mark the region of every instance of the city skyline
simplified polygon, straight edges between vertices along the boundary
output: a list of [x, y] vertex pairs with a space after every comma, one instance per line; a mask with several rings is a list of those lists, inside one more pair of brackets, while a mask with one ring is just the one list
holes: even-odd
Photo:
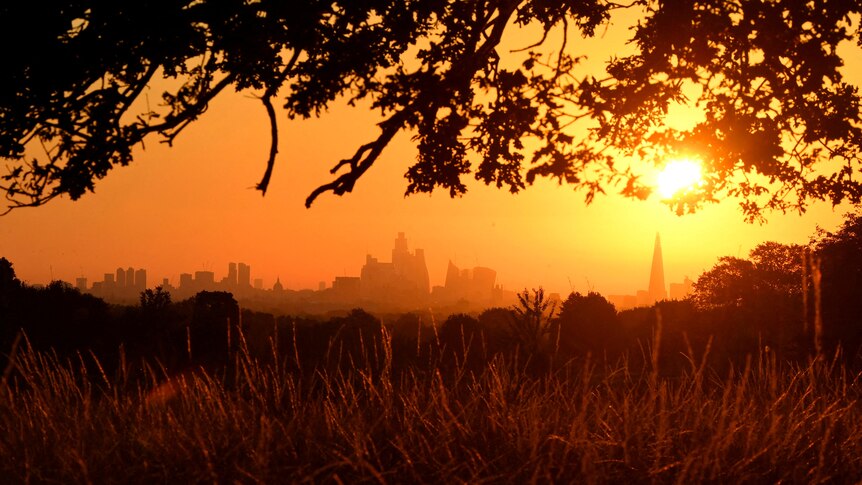
[[[351, 279], [363, 279], [370, 282], [367, 288], [363, 289], [364, 296], [373, 295], [381, 298], [388, 297], [394, 286], [399, 286], [408, 290], [426, 294], [431, 294], [433, 289], [441, 285], [431, 285], [424, 256], [424, 249], [420, 248], [410, 251], [408, 247], [408, 241], [404, 232], [398, 232], [391, 254], [391, 261], [385, 262], [371, 254], [367, 254], [359, 276], [333, 276], [331, 287], [322, 279], [318, 286], [319, 290], [350, 284]], [[189, 290], [210, 289], [218, 285], [226, 289], [242, 290], [247, 289], [267, 289], [263, 284], [263, 278], [251, 278], [251, 268], [247, 263], [231, 261], [227, 263], [227, 270], [224, 277], [217, 278], [217, 272], [210, 270], [200, 270], [192, 272], [179, 272], [175, 286], [169, 277], [162, 278], [161, 282], [152, 286]], [[75, 287], [82, 290], [119, 290], [147, 288], [147, 273], [145, 269], [136, 270], [132, 267], [126, 269], [121, 266], [113, 273], [103, 273], [102, 281], [94, 281], [88, 286], [89, 278], [84, 276], [75, 278]], [[461, 285], [460, 279], [466, 280], [464, 284], [469, 285], [475, 271], [483, 275], [481, 279], [490, 280], [492, 287], [497, 273], [489, 268], [480, 267], [460, 270], [449, 259], [446, 278], [442, 286]], [[307, 288], [284, 288], [278, 275], [271, 289], [288, 289], [301, 290]]]
[[[227, 292], [248, 307], [267, 310], [276, 309], [283, 312], [322, 313], [360, 307], [378, 311], [406, 311], [433, 308], [443, 311], [476, 311], [486, 308], [512, 305], [516, 300], [516, 291], [503, 289], [496, 281], [496, 271], [488, 267], [458, 268], [449, 260], [446, 281], [440, 285], [431, 285], [422, 247], [411, 250], [404, 232], [399, 232], [394, 241], [389, 262], [368, 253], [359, 274], [354, 276], [335, 276], [328, 285], [326, 281], [320, 281], [317, 290], [284, 288], [278, 276], [272, 287], [264, 287], [260, 278], [252, 278], [251, 266], [243, 262], [229, 262], [224, 277], [217, 277], [216, 271], [195, 271], [191, 273], [180, 273], [178, 285], [173, 285], [167, 277], [150, 286], [162, 289], [178, 300], [186, 300], [204, 292]], [[119, 268], [113, 273], [104, 273], [101, 281], [93, 281], [89, 287], [87, 277], [76, 278], [75, 285], [77, 289], [113, 303], [135, 304], [147, 286], [147, 273], [145, 269]]]
[[[242, 298], [261, 291], [321, 292], [329, 291], [329, 299], [335, 301], [390, 301], [394, 295], [406, 305], [415, 304], [420, 306], [429, 301], [452, 303], [465, 299], [476, 301], [513, 300], [517, 288], [505, 288], [497, 283], [497, 271], [491, 268], [479, 266], [461, 269], [449, 259], [444, 281], [437, 285], [430, 280], [424, 249], [418, 247], [411, 251], [405, 233], [398, 232], [391, 251], [391, 261], [384, 261], [369, 253], [358, 275], [343, 275], [320, 281], [316, 289], [284, 287], [278, 275], [272, 285], [263, 285], [263, 278], [252, 278], [251, 267], [243, 262], [229, 261], [223, 277], [215, 271], [205, 270], [179, 273], [176, 285], [168, 278], [147, 286], [147, 270], [118, 267], [114, 273], [103, 273], [103, 281], [95, 281], [88, 287], [88, 277], [75, 278], [75, 288], [109, 299], [124, 300], [136, 299], [139, 292], [146, 288], [159, 286], [186, 299], [199, 291], [229, 291]], [[686, 274], [680, 283], [666, 282], [660, 232], [656, 232], [654, 241], [647, 288], [630, 295], [622, 295], [600, 292], [620, 310], [641, 306], [647, 306], [665, 299], [681, 299], [691, 292], [693, 281]], [[568, 293], [550, 291], [556, 295], [564, 295]]]

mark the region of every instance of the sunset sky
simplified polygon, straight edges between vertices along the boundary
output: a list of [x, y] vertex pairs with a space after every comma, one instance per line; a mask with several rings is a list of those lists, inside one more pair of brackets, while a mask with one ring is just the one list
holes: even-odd
[[[768, 225], [745, 224], [735, 200], [708, 207], [694, 215], [676, 216], [654, 196], [646, 202], [627, 200], [615, 195], [600, 197], [589, 207], [568, 187], [543, 179], [517, 196], [472, 181], [465, 197], [452, 200], [445, 192], [404, 198], [405, 171], [416, 155], [409, 133], [400, 133], [352, 193], [340, 198], [324, 193], [309, 210], [303, 202], [312, 189], [332, 179], [327, 170], [377, 134], [376, 116], [362, 106], [351, 108], [340, 102], [320, 119], [288, 122], [282, 112], [280, 119], [281, 137], [277, 164], [266, 198], [252, 188], [262, 175], [269, 146], [269, 125], [262, 104], [249, 93], [229, 93], [216, 99], [202, 118], [182, 133], [171, 149], [152, 138], [137, 151], [134, 164], [114, 170], [80, 201], [56, 200], [41, 208], [17, 210], [0, 219], [0, 254], [12, 262], [19, 277], [31, 284], [87, 276], [91, 283], [119, 267], [147, 268], [150, 286], [166, 277], [177, 285], [179, 273], [212, 269], [220, 279], [231, 261], [250, 263], [253, 278], [262, 278], [269, 288], [278, 276], [288, 289], [316, 288], [319, 281], [330, 283], [335, 276], [358, 275], [367, 253], [388, 261], [396, 232], [405, 231], [411, 249], [424, 248], [432, 285], [443, 284], [448, 259], [460, 267], [486, 266], [497, 270], [498, 283], [511, 290], [542, 286], [555, 292], [595, 290], [605, 294], [632, 293], [647, 286], [654, 235], [661, 232], [667, 282], [678, 282], [686, 275], [694, 279], [723, 255], [744, 256], [760, 241], [805, 243], [817, 225], [830, 230], [836, 228], [847, 208], [815, 203], [804, 216], [770, 214]], [[619, 22], [602, 37], [582, 44], [594, 68], [619, 49], [624, 23]], [[860, 66], [851, 66], [850, 80], [860, 84]], [[154, 103], [161, 93], [152, 89], [149, 96]], [[527, 32], [521, 45], [532, 43]]]

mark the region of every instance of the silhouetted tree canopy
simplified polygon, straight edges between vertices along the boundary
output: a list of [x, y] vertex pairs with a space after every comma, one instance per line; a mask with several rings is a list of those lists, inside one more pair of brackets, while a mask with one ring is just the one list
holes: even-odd
[[801, 315], [801, 308], [796, 308], [801, 300], [802, 282], [803, 246], [782, 244], [775, 242], [766, 242], [758, 245], [751, 251], [749, 259], [730, 257], [721, 257], [715, 266], [702, 274], [694, 284], [692, 298], [696, 305], [701, 309], [758, 306], [766, 308], [773, 314], [776, 310], [791, 306], [790, 310]]
[[231, 293], [222, 291], [202, 291], [193, 296], [193, 312], [188, 332], [188, 338], [191, 349], [190, 353], [197, 361], [206, 362], [224, 362], [230, 353], [239, 348], [240, 318], [240, 312], [239, 305]]
[[560, 334], [559, 338], [560, 348], [568, 352], [584, 352], [600, 350], [615, 338], [619, 338], [621, 331], [615, 307], [597, 292], [590, 292], [585, 295], [573, 291], [561, 305], [556, 324], [560, 326]]
[[445, 321], [438, 332], [438, 338], [447, 351], [452, 352], [462, 357], [483, 348], [485, 338], [482, 328], [477, 319], [465, 314], [459, 313], [450, 315]]
[[525, 290], [517, 294], [518, 303], [512, 307], [513, 317], [510, 321], [510, 330], [511, 334], [518, 344], [522, 346], [527, 352], [537, 353], [546, 337], [551, 333], [556, 310], [556, 303], [547, 297], [542, 287], [537, 289]]
[[20, 287], [20, 282], [17, 278], [12, 263], [4, 257], [0, 257], [0, 294], [6, 294], [14, 288]]
[[706, 310], [718, 308], [742, 307], [747, 299], [754, 293], [755, 279], [754, 275], [755, 269], [753, 264], [750, 260], [726, 256], [720, 257], [717, 264], [700, 276], [694, 284], [691, 298], [700, 309]]
[[[272, 144], [258, 189], [266, 192], [276, 156], [278, 133], [274, 101], [292, 118], [316, 117], [338, 98], [367, 103], [380, 113], [379, 134], [332, 167], [333, 179], [308, 195], [308, 206], [323, 192], [348, 193], [400, 130], [411, 133], [418, 148], [418, 158], [406, 169], [407, 194], [442, 188], [454, 196], [465, 193], [465, 175], [516, 193], [542, 175], [584, 191], [588, 202], [597, 194], [612, 190], [638, 198], [649, 192], [629, 157], [662, 164], [670, 156], [689, 154], [704, 161], [706, 183], [669, 202], [680, 212], [726, 195], [740, 196], [745, 216], [754, 220], [767, 210], [803, 210], [810, 199], [859, 202], [862, 191], [857, 174], [861, 141], [859, 90], [841, 75], [843, 45], [860, 41], [858, 1], [781, 2], [758, 0], [633, 1], [629, 6], [603, 0], [416, 0], [216, 2], [212, 0], [117, 2], [70, 1], [59, 3], [9, 1], [0, 5], [0, 41], [5, 47], [0, 95], [0, 155], [6, 163], [1, 183], [9, 208], [38, 205], [63, 194], [77, 200], [114, 167], [131, 163], [133, 147], [153, 135], [170, 144], [225, 89], [256, 92], [271, 123]], [[577, 68], [585, 52], [577, 39], [602, 33], [612, 18], [627, 11], [637, 22], [631, 33], [631, 55], [611, 56], [604, 72], [580, 73]], [[696, 107], [704, 115], [692, 128], [675, 131], [663, 122], [674, 102]], [[507, 34], [526, 25], [536, 28], [538, 42], [513, 55], [501, 46]], [[159, 99], [147, 93], [169, 86]]]
[[847, 215], [841, 227], [835, 232], [820, 231], [814, 238], [814, 247], [822, 272], [822, 302], [823, 319], [827, 343], [832, 344], [839, 341], [848, 349], [859, 350], [862, 345], [862, 327], [860, 319], [862, 312], [862, 213], [857, 212]]
[[[11, 303], [16, 297], [16, 292], [20, 287], [20, 282], [17, 278], [11, 262], [4, 257], [0, 257], [0, 320], [4, 320], [8, 319], [9, 308]], [[3, 335], [0, 335], [1, 340]]]
[[803, 246], [770, 242], [758, 244], [749, 254], [749, 259], [722, 256], [713, 268], [703, 273], [694, 284], [691, 300], [716, 326], [731, 329], [738, 342], [761, 339], [770, 345], [787, 346], [794, 340], [807, 346], [811, 341], [806, 339], [805, 309], [803, 303]]
[[153, 289], [146, 289], [140, 293], [140, 303], [141, 309], [145, 312], [151, 312], [156, 313], [164, 311], [171, 303], [171, 294], [160, 285]]
[[4, 352], [8, 352], [9, 346], [17, 333], [23, 329], [29, 342], [36, 348], [46, 348], [50, 346], [62, 352], [85, 347], [106, 349], [115, 344], [116, 328], [112, 328], [108, 312], [108, 305], [102, 300], [91, 295], [83, 294], [66, 283], [59, 281], [53, 281], [43, 288], [30, 287], [14, 280], [12, 285], [5, 288], [0, 293], [0, 348]]

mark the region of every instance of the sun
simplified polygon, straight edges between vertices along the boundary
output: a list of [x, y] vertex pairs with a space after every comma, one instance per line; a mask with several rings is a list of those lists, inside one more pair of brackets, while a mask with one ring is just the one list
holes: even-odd
[[683, 191], [691, 189], [702, 182], [701, 171], [701, 167], [698, 162], [688, 159], [681, 159], [668, 162], [662, 171], [658, 174], [657, 181], [657, 188], [658, 192], [663, 199], [668, 199]]

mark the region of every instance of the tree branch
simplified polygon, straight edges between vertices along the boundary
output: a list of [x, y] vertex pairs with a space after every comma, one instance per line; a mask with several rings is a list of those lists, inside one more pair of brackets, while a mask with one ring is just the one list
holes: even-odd
[[267, 160], [265, 172], [261, 180], [255, 187], [258, 190], [265, 196], [271, 177], [273, 171], [276, 155], [278, 151], [278, 130], [276, 114], [272, 104], [271, 99], [283, 84], [293, 67], [297, 61], [301, 51], [297, 48], [293, 53], [291, 58], [275, 82], [267, 88], [261, 99], [267, 112], [269, 118], [271, 130], [271, 143], [269, 155]]
[[341, 166], [350, 165], [350, 170], [329, 183], [322, 185], [314, 190], [307, 198], [305, 204], [306, 208], [310, 208], [315, 199], [324, 192], [330, 191], [339, 196], [352, 191], [356, 181], [372, 166], [383, 150], [402, 127], [405, 120], [415, 109], [415, 105], [411, 104], [381, 124], [382, 132], [376, 140], [360, 147], [350, 159], [341, 160], [330, 172], [335, 173]]
[[520, 53], [543, 45], [547, 39], [549, 33], [552, 29], [553, 25], [547, 24], [543, 30], [543, 34], [540, 40], [535, 43], [522, 48], [514, 49], [510, 50], [509, 53]]
[[[226, 87], [232, 83], [236, 78], [236, 74], [230, 73], [223, 78], [212, 88], [187, 109], [172, 117], [168, 118], [162, 123], [154, 125], [148, 125], [140, 130], [139, 135], [139, 140], [149, 133], [158, 132], [164, 134], [166, 138], [165, 142], [170, 144], [175, 137], [180, 133], [187, 123], [193, 120], [200, 115], [208, 103]], [[181, 128], [172, 133], [166, 133], [167, 131], [179, 127]]]
[[261, 99], [265, 107], [270, 121], [271, 133], [271, 144], [266, 166], [265, 172], [260, 182], [256, 185], [255, 189], [261, 191], [261, 194], [265, 196], [274, 166], [278, 143], [278, 131], [276, 115], [274, 108], [272, 104], [270, 95], [265, 94]]
[[[328, 191], [340, 196], [352, 190], [356, 182], [375, 162], [383, 150], [412, 114], [425, 111], [428, 107], [433, 111], [437, 102], [435, 96], [421, 93], [403, 109], [381, 124], [383, 130], [377, 139], [358, 148], [352, 158], [340, 160], [330, 172], [334, 173], [347, 164], [351, 169], [329, 183], [319, 186], [307, 197], [305, 205], [308, 209], [319, 195]], [[478, 68], [480, 62], [485, 62], [499, 44], [508, 21], [517, 8], [518, 1], [511, 1], [497, 7], [499, 14], [486, 24], [492, 28], [481, 44], [480, 44], [459, 62], [453, 62], [452, 67], [445, 75], [443, 85], [464, 90], [468, 89], [472, 78]], [[478, 44], [478, 38], [474, 39]]]

